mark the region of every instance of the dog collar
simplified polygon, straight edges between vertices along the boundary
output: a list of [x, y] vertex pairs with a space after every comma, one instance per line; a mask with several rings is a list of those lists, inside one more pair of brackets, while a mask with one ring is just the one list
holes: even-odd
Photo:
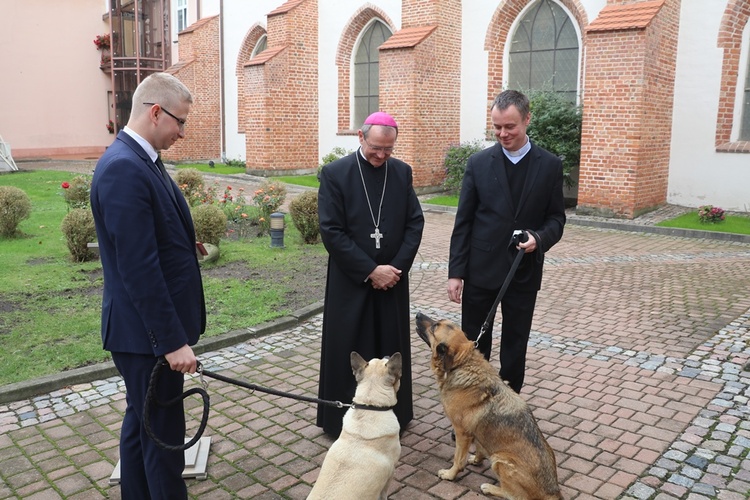
[[387, 411], [391, 410], [395, 408], [395, 406], [391, 406], [387, 407], [363, 404], [353, 402], [350, 404], [344, 406], [348, 406], [353, 409], [358, 409], [376, 411]]

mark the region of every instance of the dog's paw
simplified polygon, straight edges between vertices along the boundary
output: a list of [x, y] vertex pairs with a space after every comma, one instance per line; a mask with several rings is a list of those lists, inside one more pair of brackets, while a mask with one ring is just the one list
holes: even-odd
[[479, 486], [481, 490], [485, 495], [498, 497], [505, 498], [504, 493], [503, 489], [493, 484], [488, 483], [484, 483]]
[[452, 469], [442, 469], [438, 471], [438, 476], [440, 479], [447, 480], [451, 481], [455, 479], [457, 472]]
[[468, 463], [472, 465], [478, 465], [482, 463], [484, 459], [484, 457], [483, 456], [479, 454], [473, 455], [470, 454], [468, 458]]

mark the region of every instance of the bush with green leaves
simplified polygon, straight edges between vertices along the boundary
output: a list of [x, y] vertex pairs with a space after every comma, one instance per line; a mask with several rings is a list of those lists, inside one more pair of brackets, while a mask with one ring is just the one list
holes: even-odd
[[185, 169], [178, 169], [175, 175], [175, 181], [185, 198], [189, 206], [195, 206], [205, 202], [204, 178], [202, 173], [198, 169], [187, 168]]
[[227, 229], [227, 217], [222, 208], [214, 204], [202, 204], [192, 208], [191, 212], [194, 224], [197, 242], [209, 243], [218, 246]]
[[319, 181], [320, 177], [320, 172], [325, 165], [339, 159], [352, 153], [353, 152], [342, 147], [334, 147], [329, 153], [323, 156], [317, 170], [317, 176]]
[[266, 233], [270, 228], [270, 215], [278, 210], [284, 202], [286, 198], [287, 191], [284, 183], [272, 180], [268, 180], [263, 182], [261, 186], [255, 190], [252, 197], [253, 201], [258, 208], [258, 218], [257, 220], [261, 230], [261, 234]]
[[305, 191], [292, 200], [289, 205], [290, 215], [293, 223], [307, 244], [313, 244], [317, 243], [319, 235], [318, 201], [317, 191]]
[[74, 177], [68, 182], [63, 182], [62, 185], [64, 199], [70, 209], [81, 208], [87, 208], [90, 204], [90, 193], [92, 180], [91, 176], [79, 175]]
[[484, 149], [484, 143], [480, 140], [475, 140], [450, 146], [446, 152], [444, 160], [444, 164], [446, 176], [443, 185], [446, 190], [454, 194], [459, 194], [466, 166], [468, 159], [471, 155]]
[[16, 236], [19, 224], [30, 216], [32, 207], [30, 198], [24, 191], [19, 188], [12, 186], [0, 186], [0, 236], [8, 238]]
[[550, 90], [529, 91], [530, 106], [532, 117], [527, 133], [534, 144], [562, 158], [564, 179], [565, 184], [570, 188], [576, 184], [570, 173], [580, 164], [581, 134], [582, 115], [580, 108], [561, 94]]
[[96, 234], [93, 214], [89, 208], [73, 208], [64, 217], [61, 224], [61, 231], [65, 237], [67, 246], [71, 254], [72, 258], [75, 262], [83, 262], [94, 259], [96, 255], [88, 246], [88, 243], [96, 241]]

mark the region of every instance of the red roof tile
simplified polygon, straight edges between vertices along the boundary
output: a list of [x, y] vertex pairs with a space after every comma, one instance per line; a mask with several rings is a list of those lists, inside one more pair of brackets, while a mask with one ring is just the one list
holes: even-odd
[[216, 16], [212, 16], [199, 20], [186, 28], [182, 31], [179, 33], [185, 33], [192, 32], [196, 30], [209, 22], [213, 19], [219, 16], [217, 14]]
[[401, 29], [394, 34], [380, 46], [380, 50], [415, 47], [430, 35], [438, 26], [421, 26]]
[[276, 9], [270, 12], [267, 16], [271, 16], [279, 14], [287, 13], [300, 4], [306, 0], [289, 0]]
[[269, 48], [261, 52], [251, 59], [244, 65], [244, 67], [264, 64], [288, 47], [284, 45], [279, 47]]
[[610, 31], [619, 30], [642, 29], [648, 26], [651, 21], [656, 15], [664, 4], [665, 0], [653, 0], [623, 5], [610, 5], [603, 8], [596, 19], [586, 28], [586, 32], [597, 31]]

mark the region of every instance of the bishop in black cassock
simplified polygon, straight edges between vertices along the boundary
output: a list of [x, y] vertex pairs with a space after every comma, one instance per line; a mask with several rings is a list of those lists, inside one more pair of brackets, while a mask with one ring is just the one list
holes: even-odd
[[[403, 430], [413, 417], [410, 345], [411, 324], [410, 319], [408, 274], [420, 245], [424, 224], [422, 210], [412, 185], [412, 168], [405, 162], [389, 157], [395, 137], [391, 141], [391, 148], [369, 146], [380, 137], [364, 126], [365, 134], [359, 131], [362, 147], [352, 154], [324, 166], [321, 172], [318, 204], [321, 236], [329, 255], [323, 319], [319, 391], [319, 398], [347, 403], [352, 401], [356, 385], [350, 362], [350, 353], [355, 350], [366, 360], [385, 357], [400, 351], [403, 357], [403, 370], [395, 413]], [[319, 404], [316, 424], [329, 434], [337, 437], [341, 430], [343, 416], [346, 410]], [[378, 265], [387, 264], [401, 271], [400, 280], [388, 289], [376, 289], [368, 277]]]

